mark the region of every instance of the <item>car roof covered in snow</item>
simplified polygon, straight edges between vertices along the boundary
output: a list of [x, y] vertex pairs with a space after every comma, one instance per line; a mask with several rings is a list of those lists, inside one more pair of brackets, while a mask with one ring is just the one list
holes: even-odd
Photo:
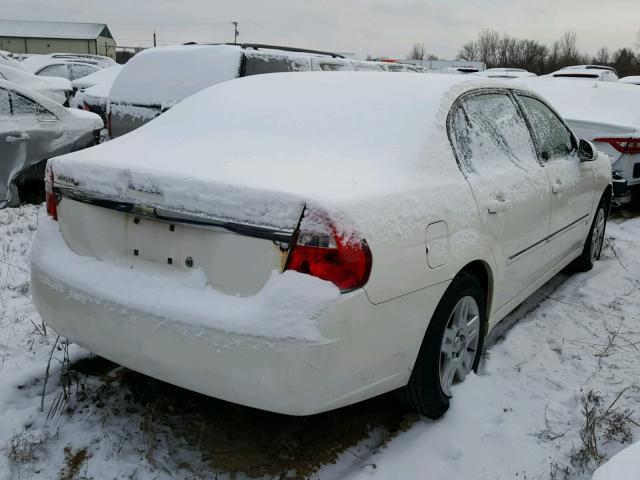
[[72, 85], [77, 88], [86, 88], [101, 84], [107, 84], [111, 85], [117, 76], [123, 68], [123, 65], [112, 65], [114, 66], [107, 67], [85, 76], [72, 81]]
[[586, 122], [592, 122], [636, 128], [640, 129], [640, 89], [635, 86], [616, 82], [603, 82], [595, 81], [577, 82], [571, 79], [537, 77], [539, 78], [519, 79], [517, 82], [528, 87], [547, 99], [565, 119]]

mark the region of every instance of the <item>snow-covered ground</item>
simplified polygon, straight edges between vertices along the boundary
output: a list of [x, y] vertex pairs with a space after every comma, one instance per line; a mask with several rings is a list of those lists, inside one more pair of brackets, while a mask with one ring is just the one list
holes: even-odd
[[455, 388], [451, 410], [439, 421], [430, 421], [401, 412], [387, 396], [316, 417], [294, 418], [266, 413], [203, 397], [118, 367], [66, 342], [42, 322], [29, 297], [28, 253], [37, 227], [38, 206], [0, 210], [0, 479], [135, 478], [139, 479], [252, 477], [371, 478], [488, 479], [589, 479], [597, 466], [640, 436], [640, 218], [619, 218], [609, 224], [608, 241], [602, 259], [592, 272], [571, 276], [559, 275], [504, 321], [491, 336], [481, 371]]

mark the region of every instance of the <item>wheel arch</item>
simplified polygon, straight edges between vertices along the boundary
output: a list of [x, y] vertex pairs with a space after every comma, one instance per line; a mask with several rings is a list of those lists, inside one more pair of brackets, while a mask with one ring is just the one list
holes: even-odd
[[479, 281], [485, 293], [486, 322], [489, 322], [494, 289], [494, 280], [491, 268], [484, 260], [475, 260], [468, 263], [459, 270], [458, 275], [463, 272], [464, 272], [473, 276]]

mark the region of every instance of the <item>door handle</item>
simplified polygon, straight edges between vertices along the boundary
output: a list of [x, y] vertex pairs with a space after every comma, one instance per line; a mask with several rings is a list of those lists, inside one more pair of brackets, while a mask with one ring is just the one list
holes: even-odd
[[552, 192], [555, 193], [559, 193], [565, 190], [565, 185], [563, 181], [559, 179], [552, 185]]
[[494, 200], [490, 200], [488, 204], [488, 211], [490, 214], [494, 214], [508, 210], [510, 207], [510, 202], [507, 200], [500, 200], [496, 199]]
[[6, 142], [9, 143], [16, 143], [28, 140], [29, 138], [28, 134], [24, 132], [19, 135], [21, 136], [16, 136], [8, 135], [6, 138]]

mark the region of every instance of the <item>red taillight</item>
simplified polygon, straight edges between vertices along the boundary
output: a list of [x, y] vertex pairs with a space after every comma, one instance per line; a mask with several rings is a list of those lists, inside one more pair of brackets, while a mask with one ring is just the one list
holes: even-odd
[[366, 241], [359, 239], [349, 238], [337, 232], [333, 226], [326, 225], [319, 232], [317, 228], [306, 228], [303, 224], [297, 233], [287, 260], [286, 269], [308, 274], [333, 283], [344, 292], [363, 287], [367, 281], [372, 267], [372, 256]]
[[640, 153], [640, 138], [610, 138], [598, 138], [594, 139], [594, 142], [601, 142], [610, 144], [614, 149], [621, 153], [626, 154], [635, 154]]
[[45, 178], [45, 193], [47, 214], [53, 218], [53, 220], [58, 220], [57, 209], [57, 200], [56, 195], [53, 190], [53, 182], [54, 176], [53, 171], [49, 166], [46, 171]]
[[107, 130], [109, 137], [112, 137], [112, 116], [110, 111], [107, 115]]

